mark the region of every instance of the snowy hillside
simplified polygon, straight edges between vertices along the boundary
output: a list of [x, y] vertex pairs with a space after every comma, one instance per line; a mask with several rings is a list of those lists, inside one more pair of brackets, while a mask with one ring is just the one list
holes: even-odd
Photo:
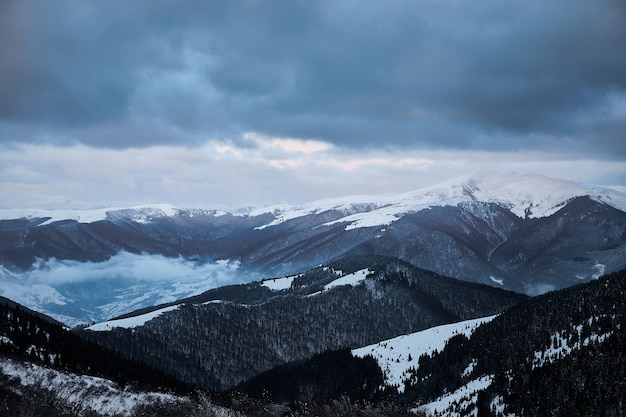
[[11, 380], [18, 381], [21, 390], [28, 388], [47, 391], [50, 396], [49, 400], [57, 403], [57, 407], [64, 405], [69, 409], [76, 411], [82, 414], [109, 416], [132, 416], [136, 407], [143, 405], [163, 403], [175, 403], [187, 401], [187, 399], [157, 392], [139, 392], [124, 388], [109, 380], [91, 376], [74, 374], [55, 370], [30, 363], [19, 362], [8, 358], [4, 358], [0, 363], [0, 374]]
[[373, 356], [383, 371], [386, 384], [398, 387], [399, 392], [404, 392], [404, 381], [410, 368], [417, 369], [419, 357], [423, 355], [431, 355], [436, 351], [441, 351], [451, 337], [461, 334], [469, 337], [477, 327], [494, 319], [496, 315], [482, 318], [463, 321], [456, 323], [433, 327], [419, 332], [401, 336], [357, 349], [352, 350], [353, 355], [358, 357]]

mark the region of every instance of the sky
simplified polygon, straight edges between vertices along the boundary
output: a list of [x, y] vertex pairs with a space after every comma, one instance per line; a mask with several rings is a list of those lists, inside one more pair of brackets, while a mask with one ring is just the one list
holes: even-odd
[[4, 0], [0, 2], [0, 208], [86, 208], [123, 207], [154, 203], [233, 210], [237, 208], [285, 202], [296, 203], [339, 196], [392, 194], [418, 189], [475, 171], [532, 172], [588, 184], [626, 188], [626, 4], [621, 0], [424, 0], [214, 1], [172, 0], [130, 1]]

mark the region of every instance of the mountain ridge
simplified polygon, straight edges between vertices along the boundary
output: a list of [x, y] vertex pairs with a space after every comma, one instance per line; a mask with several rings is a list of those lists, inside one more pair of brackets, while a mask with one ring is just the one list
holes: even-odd
[[[131, 207], [105, 208], [89, 210], [39, 209], [0, 209], [0, 220], [48, 218], [38, 226], [64, 220], [74, 220], [81, 223], [87, 223], [118, 218], [145, 224], [159, 217], [210, 215], [217, 217], [225, 215], [244, 217], [255, 217], [265, 214], [275, 215], [275, 220], [256, 228], [260, 229], [277, 225], [291, 219], [332, 210], [342, 212], [348, 217], [357, 213], [381, 210], [380, 217], [387, 221], [404, 212], [412, 212], [434, 206], [456, 205], [460, 203], [476, 201], [501, 204], [509, 207], [518, 217], [547, 217], [574, 197], [588, 196], [596, 201], [607, 204], [622, 211], [626, 211], [626, 194], [610, 188], [588, 187], [564, 180], [551, 178], [538, 174], [500, 174], [496, 172], [478, 172], [464, 175], [442, 183], [390, 196], [376, 196], [358, 195], [318, 200], [302, 204], [279, 204], [233, 212], [203, 208], [184, 208], [165, 203], [140, 205]], [[389, 224], [369, 222], [355, 217], [352, 223], [361, 221], [360, 228]]]
[[[363, 257], [338, 261], [328, 266], [315, 268], [293, 279], [289, 289], [274, 291], [259, 282], [208, 291], [205, 295], [192, 298], [148, 314], [95, 325], [79, 333], [85, 337], [130, 359], [139, 360], [201, 387], [222, 390], [282, 363], [305, 358], [328, 349], [363, 346], [380, 340], [438, 324], [497, 313], [527, 297], [522, 295], [487, 286], [441, 277], [434, 273], [420, 269], [400, 260], [380, 257], [372, 260]], [[144, 346], [140, 352], [132, 346]]]

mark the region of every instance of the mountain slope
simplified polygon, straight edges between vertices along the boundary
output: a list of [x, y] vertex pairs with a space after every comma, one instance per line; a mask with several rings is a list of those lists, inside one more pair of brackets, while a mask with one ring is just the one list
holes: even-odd
[[[305, 401], [316, 396], [326, 398], [342, 393], [357, 398], [376, 399], [387, 398], [412, 409], [419, 415], [460, 417], [465, 416], [623, 416], [626, 396], [626, 303], [626, 270], [603, 276], [599, 280], [525, 300], [498, 315], [433, 327], [422, 331], [386, 340], [347, 352], [326, 352], [310, 359], [279, 366], [238, 386], [245, 391], [266, 398], [290, 401]], [[375, 389], [371, 385], [382, 376], [387, 387]], [[350, 379], [341, 387], [333, 386], [333, 379], [344, 380], [348, 375]], [[374, 358], [383, 372], [370, 366]]]
[[313, 402], [323, 404], [333, 399], [338, 400], [343, 397], [347, 397], [354, 401], [374, 400], [382, 398], [385, 394], [379, 389], [384, 383], [383, 375], [375, 360], [370, 357], [360, 358], [354, 357], [348, 349], [336, 351], [327, 351], [314, 355], [310, 359], [286, 363], [254, 377], [238, 385], [233, 389], [243, 392], [256, 398], [268, 400], [278, 403]]
[[512, 307], [488, 323], [481, 325], [469, 338], [462, 336], [453, 337], [441, 352], [422, 357], [405, 380], [405, 393], [403, 399], [406, 403], [424, 403], [423, 410], [451, 415], [465, 415], [473, 408], [480, 415], [494, 415], [541, 416], [571, 416], [620, 415], [624, 410], [626, 386], [626, 303], [626, 271], [621, 271], [588, 283], [536, 297]]
[[128, 318], [116, 323], [125, 327], [100, 324], [89, 328], [82, 335], [119, 352], [126, 357], [145, 362], [190, 383], [213, 389], [225, 389], [280, 364], [309, 357], [324, 350], [363, 346], [384, 339], [444, 323], [496, 313], [526, 297], [498, 289], [445, 278], [394, 259], [382, 258], [375, 260], [366, 257], [340, 261], [325, 267], [319, 267], [297, 276], [213, 290], [165, 310], [161, 309], [155, 317], [139, 326], [134, 325], [136, 319]]

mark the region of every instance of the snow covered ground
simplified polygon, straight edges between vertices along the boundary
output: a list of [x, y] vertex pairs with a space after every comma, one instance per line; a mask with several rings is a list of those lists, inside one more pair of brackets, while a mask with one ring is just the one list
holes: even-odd
[[365, 280], [367, 276], [373, 272], [366, 268], [344, 276], [337, 279], [324, 286], [324, 290], [328, 290], [334, 287], [347, 285], [354, 286]]
[[129, 219], [142, 223], [148, 222], [150, 218], [155, 217], [173, 216], [179, 214], [179, 209], [167, 204], [153, 204], [126, 208], [109, 208], [97, 209], [77, 210], [67, 209], [69, 210], [25, 209], [0, 209], [0, 219], [39, 218], [49, 217], [49, 219], [39, 225], [40, 226], [63, 220], [74, 220], [83, 223], [89, 223], [106, 220], [110, 213], [123, 212], [127, 215]]
[[418, 359], [422, 354], [431, 355], [436, 351], [441, 351], [449, 339], [456, 335], [461, 334], [469, 337], [477, 327], [494, 319], [496, 315], [482, 318], [464, 321], [435, 327], [411, 334], [401, 336], [356, 349], [352, 351], [353, 356], [361, 357], [372, 355], [383, 371], [386, 384], [398, 387], [399, 393], [404, 391], [404, 382], [410, 368], [418, 368]]
[[[582, 337], [583, 325], [577, 325], [573, 330], [577, 335], [574, 342], [563, 335], [573, 332], [561, 331], [551, 335], [549, 347], [543, 351], [535, 351], [533, 359], [533, 369], [540, 367], [548, 363], [552, 363], [569, 355], [574, 351], [580, 350], [582, 347], [602, 343], [614, 333], [611, 331], [602, 334], [592, 333], [584, 339]], [[593, 318], [589, 319], [590, 323]]]
[[460, 388], [453, 392], [442, 396], [433, 402], [419, 406], [416, 410], [425, 412], [430, 416], [463, 417], [477, 417], [477, 410], [474, 406], [477, 400], [478, 392], [488, 388], [491, 384], [493, 380], [493, 376], [483, 376], [466, 384]]
[[258, 228], [263, 229], [305, 215], [323, 212], [331, 209], [345, 212], [345, 217], [326, 223], [328, 225], [347, 223], [346, 230], [366, 227], [387, 226], [406, 214], [437, 206], [456, 206], [463, 203], [483, 202], [500, 204], [508, 208], [519, 217], [537, 218], [550, 216], [560, 209], [570, 200], [576, 197], [587, 196], [596, 201], [605, 203], [626, 212], [626, 195], [616, 190], [584, 187], [573, 182], [555, 179], [536, 174], [502, 174], [494, 172], [480, 172], [454, 179], [441, 184], [390, 197], [368, 197], [362, 196], [320, 201], [298, 206], [280, 205], [254, 211], [250, 214], [274, 213], [277, 217], [273, 221]]
[[156, 392], [137, 392], [121, 388], [115, 383], [106, 379], [62, 372], [33, 364], [20, 362], [4, 358], [0, 363], [0, 373], [14, 379], [19, 379], [20, 386], [31, 387], [47, 391], [56, 399], [55, 403], [65, 404], [80, 413], [93, 412], [105, 416], [117, 415], [126, 416], [132, 416], [134, 408], [139, 405], [162, 403], [172, 403], [190, 401], [187, 399]]

